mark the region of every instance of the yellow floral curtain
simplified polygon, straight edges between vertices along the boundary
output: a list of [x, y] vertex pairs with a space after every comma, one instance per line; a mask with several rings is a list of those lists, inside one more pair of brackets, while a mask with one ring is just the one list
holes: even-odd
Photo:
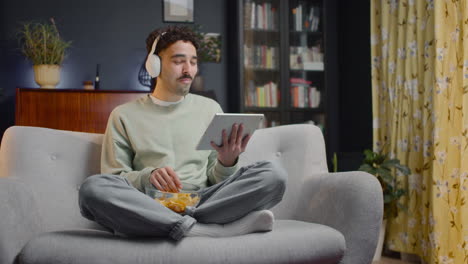
[[399, 159], [413, 171], [407, 179], [400, 175], [399, 182], [409, 192], [400, 200], [408, 210], [401, 210], [397, 218], [389, 219], [386, 241], [388, 248], [395, 251], [417, 254], [428, 263], [468, 263], [468, 83], [468, 0], [371, 0], [371, 34], [374, 149]]

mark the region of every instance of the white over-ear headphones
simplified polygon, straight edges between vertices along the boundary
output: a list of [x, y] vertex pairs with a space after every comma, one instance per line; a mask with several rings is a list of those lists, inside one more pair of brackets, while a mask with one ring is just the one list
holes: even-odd
[[158, 77], [161, 71], [161, 61], [159, 56], [155, 54], [154, 53], [158, 42], [161, 36], [163, 36], [167, 32], [163, 32], [157, 37], [153, 43], [151, 50], [148, 55], [147, 58], [145, 65], [146, 69], [150, 76], [154, 78]]

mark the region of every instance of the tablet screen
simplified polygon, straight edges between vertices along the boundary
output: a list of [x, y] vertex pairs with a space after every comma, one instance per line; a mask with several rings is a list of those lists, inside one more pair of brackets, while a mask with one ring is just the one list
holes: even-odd
[[247, 134], [252, 135], [256, 129], [260, 126], [264, 118], [264, 114], [250, 114], [228, 113], [216, 113], [205, 132], [202, 136], [196, 149], [199, 150], [214, 150], [210, 143], [212, 141], [219, 146], [222, 144], [222, 130], [225, 129], [228, 137], [230, 136], [233, 124], [235, 123], [239, 125], [244, 124], [243, 137], [247, 135]]

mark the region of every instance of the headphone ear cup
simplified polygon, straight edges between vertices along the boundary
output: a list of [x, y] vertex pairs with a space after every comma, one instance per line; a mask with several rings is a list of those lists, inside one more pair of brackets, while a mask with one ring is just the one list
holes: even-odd
[[161, 60], [159, 56], [155, 54], [154, 53], [156, 49], [157, 44], [161, 36], [162, 36], [167, 33], [165, 32], [161, 33], [161, 35], [157, 36], [154, 41], [151, 49], [147, 57], [145, 64], [146, 69], [150, 76], [154, 78], [158, 77], [161, 71]]
[[147, 71], [151, 77], [155, 78], [159, 76], [161, 69], [161, 62], [160, 57], [154, 54], [149, 54], [146, 61], [145, 66]]

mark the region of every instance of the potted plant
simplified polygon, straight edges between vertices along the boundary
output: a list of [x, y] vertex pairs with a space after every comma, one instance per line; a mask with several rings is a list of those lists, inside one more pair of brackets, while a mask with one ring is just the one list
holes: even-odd
[[196, 24], [190, 28], [195, 34], [199, 42], [200, 46], [198, 50], [198, 56], [199, 62], [210, 62], [219, 63], [221, 59], [221, 38], [220, 34], [216, 33], [201, 33], [202, 27], [203, 26]]
[[62, 39], [59, 33], [53, 18], [51, 18], [50, 23], [32, 22], [23, 23], [18, 33], [18, 40], [19, 38], [21, 52], [32, 62], [35, 75], [35, 81], [39, 84], [41, 88], [55, 88], [60, 80], [60, 73], [61, 65], [65, 57], [65, 51], [72, 43]]
[[219, 63], [221, 59], [221, 38], [219, 34], [213, 33], [201, 33], [201, 25], [196, 24], [191, 28], [196, 36], [199, 42], [200, 46], [198, 50], [198, 54], [199, 64], [198, 73], [193, 82], [192, 87], [193, 89], [198, 91], [203, 90], [203, 86], [202, 67], [203, 69], [202, 63]]
[[408, 177], [411, 173], [410, 169], [406, 166], [401, 164], [398, 159], [390, 159], [386, 154], [374, 152], [370, 150], [365, 150], [364, 153], [365, 157], [363, 163], [358, 170], [367, 172], [373, 175], [377, 178], [381, 185], [383, 193], [384, 207], [384, 220], [382, 224], [378, 245], [374, 256], [374, 260], [379, 260], [381, 255], [385, 233], [387, 219], [391, 217], [398, 217], [398, 209], [406, 209], [399, 201], [402, 196], [406, 194], [406, 191], [398, 185], [396, 172], [400, 172], [403, 176]]

